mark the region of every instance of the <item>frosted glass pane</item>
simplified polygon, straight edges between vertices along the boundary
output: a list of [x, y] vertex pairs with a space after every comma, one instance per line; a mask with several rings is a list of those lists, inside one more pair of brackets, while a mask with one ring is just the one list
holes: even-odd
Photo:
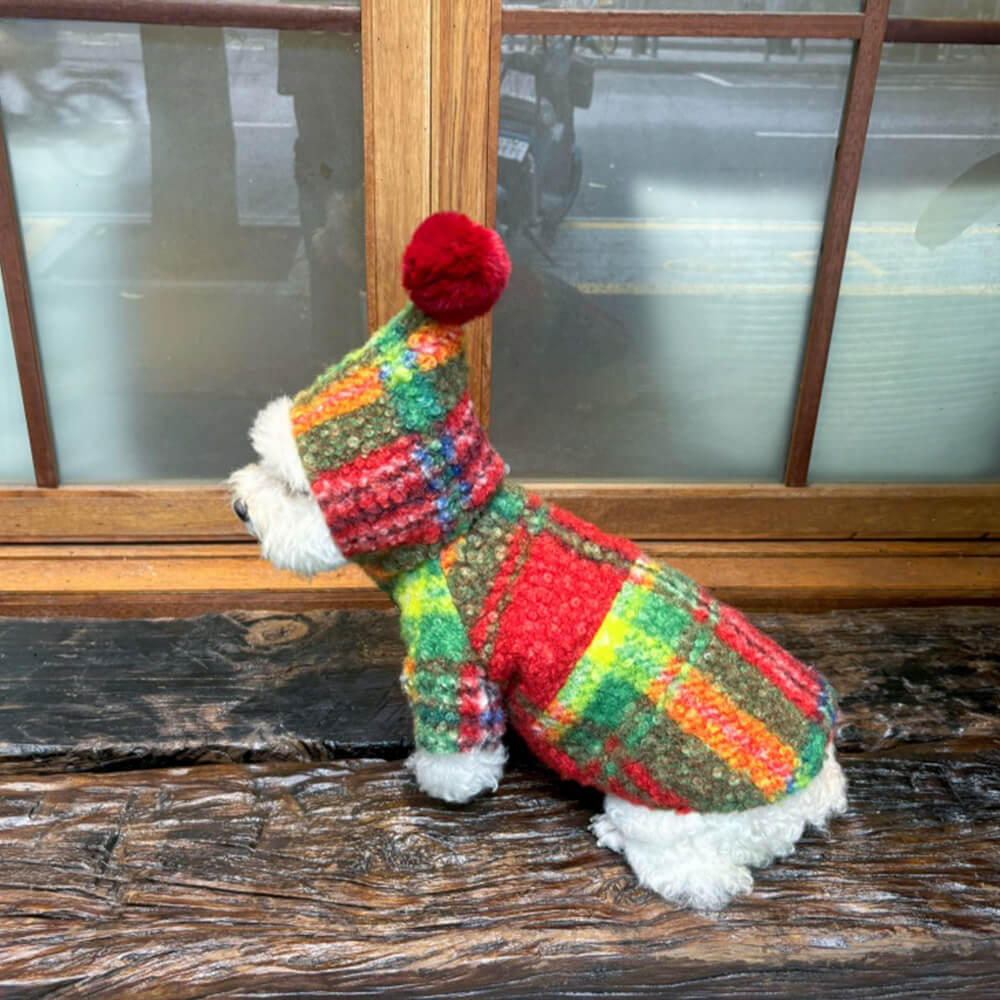
[[61, 478], [68, 483], [220, 479], [250, 455], [246, 428], [256, 410], [273, 395], [302, 386], [323, 364], [364, 339], [361, 65], [359, 37], [329, 34], [53, 22], [2, 21], [13, 57], [5, 60], [0, 93], [13, 163]]
[[34, 478], [25, 419], [16, 369], [5, 298], [0, 288], [0, 483], [33, 484]]
[[[517, 476], [681, 480], [779, 480], [785, 460], [850, 53], [846, 43], [826, 43], [799, 62], [765, 63], [763, 50], [741, 42], [717, 44], [713, 62], [653, 71], [607, 66], [584, 52], [595, 72], [592, 102], [569, 122], [552, 68], [547, 81], [529, 68], [546, 54], [507, 38], [501, 91], [498, 217], [514, 262], [510, 288], [496, 310], [493, 344], [492, 436]], [[582, 180], [564, 221], [556, 222], [574, 188], [573, 147], [578, 149]], [[580, 69], [570, 86], [585, 90], [586, 74]], [[547, 118], [555, 123], [547, 136], [533, 130]]]
[[931, 481], [1000, 479], [1000, 86], [1000, 65], [978, 49], [963, 50], [959, 60], [941, 65], [932, 77], [885, 72], [877, 91], [812, 460], [813, 481]]

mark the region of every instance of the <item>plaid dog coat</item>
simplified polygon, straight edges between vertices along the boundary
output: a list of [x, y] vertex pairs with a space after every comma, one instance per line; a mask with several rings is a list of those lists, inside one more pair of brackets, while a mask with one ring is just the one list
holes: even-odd
[[407, 651], [402, 680], [413, 711], [416, 744], [433, 754], [496, 748], [508, 721], [540, 759], [561, 775], [643, 805], [679, 811], [732, 811], [774, 802], [808, 784], [820, 770], [834, 724], [834, 696], [829, 684], [687, 578], [646, 558], [632, 542], [611, 536], [505, 481], [503, 462], [490, 445], [469, 401], [461, 329], [431, 319], [412, 304], [295, 398], [292, 410], [293, 433], [316, 499], [339, 549], [360, 564], [396, 601]]

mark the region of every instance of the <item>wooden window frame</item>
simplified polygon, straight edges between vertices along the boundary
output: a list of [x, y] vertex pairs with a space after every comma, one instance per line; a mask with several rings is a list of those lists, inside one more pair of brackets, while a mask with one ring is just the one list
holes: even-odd
[[[611, 530], [659, 542], [700, 539], [725, 545], [752, 540], [773, 542], [961, 540], [987, 546], [1000, 537], [1000, 484], [808, 486], [808, 470], [883, 43], [903, 42], [999, 45], [1000, 21], [891, 18], [888, 0], [867, 0], [864, 13], [828, 14], [502, 9], [500, 0], [366, 0], [359, 8], [332, 4], [251, 2], [223, 0], [0, 0], [0, 18], [31, 18], [328, 31], [361, 30], [363, 57], [367, 275], [369, 311], [375, 321], [402, 305], [397, 262], [409, 233], [428, 212], [450, 207], [492, 224], [495, 202], [501, 35], [509, 34], [653, 35], [657, 36], [843, 38], [855, 43], [818, 263], [804, 357], [783, 485], [538, 483], [528, 485]], [[0, 260], [36, 481], [35, 487], [0, 489], [0, 543], [51, 546], [233, 543], [245, 537], [230, 515], [224, 489], [201, 486], [59, 486], [58, 470], [5, 136], [0, 122]], [[489, 419], [491, 332], [488, 318], [477, 321], [468, 342], [472, 390], [484, 423]]]

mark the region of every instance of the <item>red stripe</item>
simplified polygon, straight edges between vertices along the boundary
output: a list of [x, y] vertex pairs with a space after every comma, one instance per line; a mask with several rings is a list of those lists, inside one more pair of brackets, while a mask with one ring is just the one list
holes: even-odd
[[494, 493], [504, 475], [504, 468], [502, 458], [486, 444], [476, 462], [467, 468], [463, 474], [463, 480], [470, 485], [470, 502], [472, 506], [480, 506]]
[[469, 502], [474, 506], [479, 506], [492, 495], [504, 474], [502, 459], [492, 448], [476, 416], [470, 399], [466, 394], [447, 416], [444, 431], [451, 437], [454, 450], [454, 460], [450, 463], [461, 468], [461, 478], [470, 488]]
[[432, 544], [441, 540], [443, 536], [442, 529], [436, 518], [437, 509], [433, 498], [427, 498], [407, 506], [390, 510], [373, 520], [351, 526], [350, 533], [331, 529], [334, 537], [344, 554], [351, 555], [380, 550], [393, 546], [409, 544]]
[[547, 741], [542, 733], [536, 731], [537, 721], [513, 699], [509, 704], [509, 714], [511, 725], [520, 735], [541, 763], [549, 767], [564, 779], [576, 781], [581, 784], [591, 784], [575, 760], [563, 751]]
[[445, 418], [444, 425], [444, 432], [454, 438], [464, 435], [471, 429], [477, 429], [482, 437], [482, 429], [478, 422], [469, 394], [466, 391]]
[[749, 642], [755, 645], [760, 650], [760, 655], [772, 658], [776, 668], [780, 670], [793, 681], [813, 695], [819, 695], [822, 690], [822, 686], [815, 673], [767, 636], [757, 631], [739, 615]]
[[[632, 782], [660, 807], [672, 809], [682, 813], [691, 811], [691, 806], [684, 798], [671, 790], [657, 783], [639, 761], [631, 761], [623, 766], [623, 770]], [[630, 795], [626, 793], [623, 797], [629, 798], [633, 801], [637, 801], [634, 795]]]
[[460, 678], [459, 701], [459, 749], [469, 749], [478, 746], [482, 741], [484, 735], [479, 719], [486, 707], [485, 700], [485, 693], [480, 683], [479, 671], [475, 664], [469, 663], [462, 667]]
[[399, 506], [424, 494], [427, 487], [422, 471], [396, 444], [381, 452], [382, 460], [380, 464], [360, 467], [355, 463], [337, 470], [324, 471], [313, 483], [312, 489], [330, 527], [342, 524], [348, 527], [360, 518], [370, 519], [384, 510]]

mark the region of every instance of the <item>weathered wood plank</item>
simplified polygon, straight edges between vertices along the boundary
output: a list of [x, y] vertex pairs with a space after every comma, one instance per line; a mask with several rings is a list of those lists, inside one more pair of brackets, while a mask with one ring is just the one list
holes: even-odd
[[[97, 621], [0, 619], [0, 771], [105, 769], [210, 762], [272, 760], [312, 761], [355, 755], [398, 757], [411, 745], [409, 716], [397, 680], [403, 654], [395, 612], [354, 610], [303, 614], [232, 613], [177, 621]], [[912, 744], [929, 750], [1000, 739], [1000, 608], [940, 608], [873, 611], [845, 611], [812, 615], [774, 613], [753, 615], [755, 622], [806, 661], [816, 665], [833, 680], [841, 696], [842, 722], [839, 743], [845, 751], [870, 753]]]
[[310, 615], [237, 613], [187, 620], [125, 621], [0, 619], [0, 771], [22, 763], [25, 769], [122, 768], [161, 764], [285, 759], [305, 761], [357, 754], [400, 756], [410, 741], [407, 711], [397, 680], [404, 653], [394, 612], [336, 611]]
[[636, 885], [619, 857], [597, 848], [586, 830], [594, 799], [531, 771], [509, 773], [497, 795], [462, 807], [446, 807], [420, 796], [399, 763], [358, 760], [307, 766], [276, 764], [145, 771], [112, 775], [69, 775], [0, 780], [0, 982], [10, 995], [104, 998], [318, 997], [684, 997], [988, 997], [1000, 993], [997, 935], [1000, 924], [1000, 751], [944, 762], [885, 759], [847, 762], [853, 806], [828, 838], [809, 834], [791, 859], [759, 875], [755, 892], [715, 919], [674, 910]]

